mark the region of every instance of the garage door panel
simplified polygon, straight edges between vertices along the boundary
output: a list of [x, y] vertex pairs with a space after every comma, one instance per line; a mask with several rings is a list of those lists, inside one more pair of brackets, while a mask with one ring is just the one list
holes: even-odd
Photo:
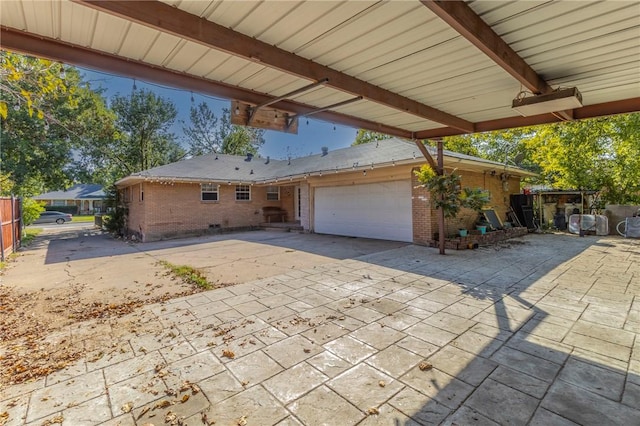
[[369, 184], [315, 188], [315, 222], [314, 226], [315, 232], [321, 233], [411, 242], [413, 238], [411, 206], [411, 184], [409, 180]]

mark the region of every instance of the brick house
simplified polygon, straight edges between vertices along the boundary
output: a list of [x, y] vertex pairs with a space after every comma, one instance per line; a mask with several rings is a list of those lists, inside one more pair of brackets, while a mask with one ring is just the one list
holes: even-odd
[[33, 197], [36, 200], [44, 202], [47, 209], [54, 210], [58, 207], [64, 207], [75, 206], [76, 210], [73, 214], [90, 214], [103, 211], [104, 207], [104, 203], [106, 196], [102, 185], [94, 184], [77, 184], [65, 190], [54, 191], [41, 194]]
[[[426, 162], [413, 142], [392, 138], [386, 140], [289, 160], [210, 154], [189, 159], [133, 174], [116, 182], [122, 200], [128, 208], [128, 231], [143, 241], [149, 241], [185, 235], [203, 234], [211, 230], [242, 229], [260, 226], [265, 220], [263, 213], [265, 207], [276, 207], [286, 212], [287, 221], [299, 224], [307, 232], [363, 237], [411, 242], [418, 244], [431, 244], [437, 229], [437, 215], [431, 204], [428, 192], [418, 184], [413, 172]], [[509, 195], [520, 193], [520, 178], [534, 174], [521, 169], [467, 155], [445, 151], [445, 167], [449, 173], [453, 168], [462, 176], [462, 186], [478, 187], [488, 190], [492, 196], [490, 205], [501, 219], [505, 217], [509, 204]], [[456, 220], [447, 220], [447, 234], [454, 234], [459, 227], [472, 227], [477, 213], [463, 210]]]

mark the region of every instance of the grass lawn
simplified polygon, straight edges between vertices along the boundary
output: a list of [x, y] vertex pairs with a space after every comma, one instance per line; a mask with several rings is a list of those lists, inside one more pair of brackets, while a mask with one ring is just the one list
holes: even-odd
[[94, 221], [94, 216], [92, 215], [73, 215], [72, 222], [91, 223], [95, 222]]

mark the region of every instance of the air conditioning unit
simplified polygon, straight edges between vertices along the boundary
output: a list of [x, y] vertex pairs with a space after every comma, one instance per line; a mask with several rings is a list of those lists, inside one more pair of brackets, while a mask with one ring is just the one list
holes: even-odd
[[550, 93], [514, 99], [512, 103], [512, 108], [524, 116], [530, 116], [573, 109], [582, 107], [582, 96], [578, 89], [574, 87], [573, 88], [559, 89]]

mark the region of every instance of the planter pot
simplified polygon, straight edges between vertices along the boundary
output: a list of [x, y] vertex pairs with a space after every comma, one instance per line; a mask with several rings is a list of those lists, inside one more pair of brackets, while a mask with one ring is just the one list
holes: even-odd
[[486, 232], [487, 226], [483, 225], [478, 225], [477, 224], [476, 229], [479, 230], [482, 235], [486, 234]]
[[467, 229], [459, 229], [459, 235], [462, 237], [466, 237], [468, 233]]

